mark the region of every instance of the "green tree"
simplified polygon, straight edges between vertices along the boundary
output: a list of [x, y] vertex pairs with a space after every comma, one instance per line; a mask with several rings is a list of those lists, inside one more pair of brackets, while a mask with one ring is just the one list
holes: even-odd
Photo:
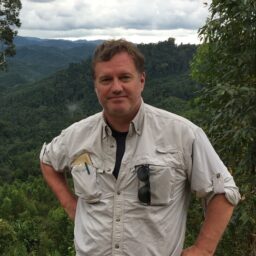
[[8, 222], [2, 219], [0, 219], [0, 254], [3, 255], [9, 248], [17, 238], [15, 232], [11, 226]]
[[20, 27], [21, 24], [19, 18], [18, 19], [20, 8], [21, 10], [21, 4], [20, 0], [0, 0], [0, 70], [6, 68], [6, 56], [11, 56], [15, 55], [15, 46], [13, 42], [14, 37], [17, 35], [17, 30], [16, 32], [15, 27]]
[[26, 253], [25, 247], [18, 241], [16, 232], [15, 231], [11, 224], [6, 220], [2, 219], [0, 219], [0, 255], [11, 256], [24, 256], [28, 255]]
[[[205, 126], [210, 134], [215, 145], [225, 162], [233, 172], [239, 185], [243, 198], [236, 212], [230, 229], [236, 237], [233, 237], [233, 243], [228, 246], [234, 255], [256, 255], [255, 247], [256, 239], [256, 222], [255, 218], [256, 193], [255, 189], [256, 181], [256, 127], [255, 129], [256, 118], [256, 4], [255, 0], [213, 0], [209, 9], [210, 15], [205, 24], [199, 31], [202, 42], [194, 58], [192, 65], [192, 77], [205, 86], [199, 98], [199, 102], [205, 115], [204, 116]], [[239, 243], [235, 242], [239, 239]], [[223, 253], [220, 255], [227, 255]]]

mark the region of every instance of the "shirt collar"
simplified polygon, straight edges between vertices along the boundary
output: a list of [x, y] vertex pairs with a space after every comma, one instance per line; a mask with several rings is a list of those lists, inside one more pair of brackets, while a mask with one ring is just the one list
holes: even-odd
[[138, 135], [142, 135], [141, 134], [142, 131], [144, 118], [145, 106], [143, 99], [141, 101], [141, 105], [139, 109], [139, 110], [136, 115], [132, 121], [130, 125], [130, 127], [128, 135], [130, 134], [132, 135], [134, 130]]
[[101, 114], [102, 116], [101, 120], [102, 118], [102, 127], [103, 129], [102, 134], [102, 138], [104, 139], [108, 136], [112, 134], [111, 130], [106, 121], [102, 110]]

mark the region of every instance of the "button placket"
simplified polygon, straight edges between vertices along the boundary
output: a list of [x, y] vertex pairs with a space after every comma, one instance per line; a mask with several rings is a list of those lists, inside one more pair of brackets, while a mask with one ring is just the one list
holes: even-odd
[[130, 153], [130, 145], [131, 139], [127, 137], [126, 140], [126, 146], [125, 144], [126, 149], [123, 158], [120, 168], [118, 178], [115, 184], [114, 206], [113, 225], [113, 255], [118, 256], [122, 255], [122, 251], [123, 231], [123, 213], [124, 203], [123, 192], [120, 190], [124, 187], [121, 185], [126, 183], [127, 174], [125, 170], [127, 170], [127, 164], [125, 160], [129, 159]]
[[106, 151], [104, 151], [107, 155], [112, 157], [115, 156], [116, 152], [116, 143], [115, 139], [111, 136], [108, 136], [104, 149]]
[[[123, 231], [122, 210], [123, 212], [123, 202], [121, 194], [119, 190], [118, 190], [114, 198], [114, 207], [113, 226], [113, 245], [114, 251], [118, 251], [118, 253], [120, 253], [121, 243], [122, 243]], [[112, 255], [120, 255], [115, 253]]]

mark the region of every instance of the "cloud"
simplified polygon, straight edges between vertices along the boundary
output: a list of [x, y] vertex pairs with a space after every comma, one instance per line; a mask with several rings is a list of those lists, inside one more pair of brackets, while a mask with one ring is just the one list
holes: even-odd
[[171, 0], [166, 1], [164, 0], [110, 0], [106, 1], [98, 0], [78, 0], [74, 1], [66, 0], [22, 0], [23, 7], [21, 12], [22, 32], [29, 31], [31, 32], [40, 31], [44, 34], [48, 31], [49, 35], [55, 34], [63, 35], [67, 35], [75, 33], [77, 37], [81, 32], [80, 36], [85, 36], [92, 31], [104, 31], [111, 34], [116, 30], [156, 31], [181, 30], [197, 30], [204, 22], [208, 13], [207, 8], [203, 8], [203, 1], [197, 0], [181, 0], [183, 1]]

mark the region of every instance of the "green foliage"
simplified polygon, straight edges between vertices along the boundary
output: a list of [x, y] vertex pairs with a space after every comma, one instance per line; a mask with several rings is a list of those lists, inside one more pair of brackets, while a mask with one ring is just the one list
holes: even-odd
[[[243, 197], [243, 199], [238, 207], [231, 226], [229, 236], [231, 241], [235, 241], [231, 245], [233, 255], [256, 255], [256, 250], [255, 248], [256, 240], [255, 236], [256, 232], [256, 207], [256, 193], [255, 189], [256, 183], [256, 130], [255, 126], [256, 120], [256, 8], [256, 2], [253, 0], [236, 1], [232, 0], [214, 0], [210, 6], [211, 15], [204, 26], [198, 31], [203, 43], [199, 48], [192, 64], [192, 77], [205, 86], [198, 100], [200, 106], [204, 113], [204, 124], [223, 159], [235, 176]], [[239, 234], [244, 234], [239, 236], [239, 245], [236, 241]]]
[[21, 8], [21, 4], [20, 0], [0, 0], [0, 70], [6, 68], [6, 56], [13, 56], [15, 53], [15, 46], [13, 42], [13, 40], [17, 33], [18, 32], [13, 29], [16, 27], [20, 27], [21, 24], [19, 18], [18, 19], [19, 12]]
[[21, 256], [35, 255], [39, 256], [52, 255], [74, 255], [73, 240], [73, 224], [68, 218], [64, 212], [63, 209], [58, 206], [56, 200], [50, 190], [45, 185], [41, 177], [39, 178], [33, 178], [26, 182], [21, 182], [16, 180], [14, 184], [6, 184], [0, 187], [0, 210], [1, 214], [0, 225], [0, 255]]
[[218, 142], [219, 145], [225, 145], [225, 151], [229, 146], [229, 150], [234, 153], [227, 159], [231, 165], [247, 166], [251, 171], [256, 162], [250, 156], [256, 150], [255, 146], [256, 131], [255, 127], [256, 117], [255, 113], [256, 83], [256, 5], [255, 1], [226, 1], [213, 1], [210, 10], [213, 14], [204, 27], [200, 30], [200, 34], [204, 41], [204, 43], [199, 49], [192, 65], [192, 76], [201, 83], [207, 85], [204, 89], [201, 98], [201, 102], [205, 110], [210, 112], [213, 117], [210, 132], [214, 133], [214, 137]]
[[14, 242], [17, 240], [15, 231], [14, 230], [10, 224], [6, 221], [2, 219], [0, 219], [0, 254], [3, 255], [6, 253], [13, 243]]
[[179, 74], [187, 72], [189, 68], [189, 64], [196, 49], [196, 45], [188, 45], [190, 44], [182, 45], [183, 44], [176, 46], [174, 38], [170, 38], [166, 41], [160, 42], [156, 44], [152, 43], [148, 44], [142, 44], [137, 47], [141, 50], [145, 57], [145, 62], [147, 74], [148, 78], [162, 78], [166, 76], [170, 76], [172, 74]]

